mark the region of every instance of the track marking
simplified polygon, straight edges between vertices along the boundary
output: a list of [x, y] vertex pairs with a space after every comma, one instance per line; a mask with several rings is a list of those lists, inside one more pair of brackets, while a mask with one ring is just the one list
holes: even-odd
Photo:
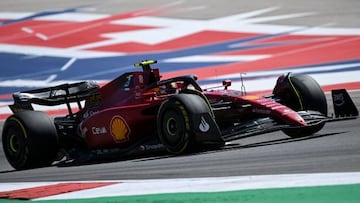
[[[217, 192], [235, 191], [280, 188], [309, 187], [343, 185], [360, 184], [360, 172], [349, 172], [347, 173], [327, 173], [305, 174], [262, 175], [252, 176], [215, 177], [203, 178], [191, 178], [140, 180], [123, 180], [99, 181], [107, 186], [88, 189], [84, 189], [80, 191], [73, 190], [65, 193], [61, 192], [56, 194], [51, 194], [35, 199], [37, 200], [74, 199], [122, 196], [158, 194], [181, 193]], [[3, 198], [5, 194], [19, 194], [19, 191], [37, 191], [49, 187], [54, 189], [56, 185], [64, 184], [67, 188], [70, 182], [51, 182], [43, 183], [26, 182], [22, 183], [0, 183], [0, 192]], [[78, 181], [72, 184], [87, 183], [100, 183], [98, 181]], [[39, 187], [36, 186], [38, 183]]]
[[61, 68], [60, 70], [63, 71], [67, 70], [72, 64], [76, 62], [77, 58], [74, 57], [72, 58], [62, 67]]
[[52, 184], [41, 186], [31, 187], [27, 188], [8, 191], [2, 192], [0, 192], [0, 198], [15, 199], [19, 199], [26, 200], [45, 197], [50, 196], [66, 193], [84, 190], [102, 187], [107, 186], [118, 183], [116, 182], [91, 182], [87, 183], [60, 183]]

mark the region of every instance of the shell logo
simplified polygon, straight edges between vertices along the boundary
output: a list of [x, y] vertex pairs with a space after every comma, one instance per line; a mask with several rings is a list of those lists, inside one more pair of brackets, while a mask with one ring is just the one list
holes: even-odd
[[120, 116], [114, 116], [111, 121], [110, 128], [111, 134], [115, 141], [116, 142], [123, 142], [129, 140], [130, 129], [124, 119]]

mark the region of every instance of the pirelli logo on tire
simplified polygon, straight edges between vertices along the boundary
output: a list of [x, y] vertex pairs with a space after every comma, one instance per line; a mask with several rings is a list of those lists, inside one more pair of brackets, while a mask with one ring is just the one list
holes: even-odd
[[110, 132], [115, 142], [121, 143], [129, 140], [130, 129], [124, 118], [123, 118], [120, 116], [114, 116], [111, 121], [110, 124]]

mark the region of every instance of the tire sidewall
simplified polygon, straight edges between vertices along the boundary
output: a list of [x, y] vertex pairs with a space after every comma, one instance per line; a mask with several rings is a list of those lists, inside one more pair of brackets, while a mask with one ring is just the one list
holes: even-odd
[[300, 76], [295, 76], [291, 79], [295, 87], [298, 91], [300, 94], [301, 99], [304, 106], [304, 110], [311, 110], [318, 111], [323, 114], [327, 116], [327, 104], [326, 97], [323, 91], [318, 83], [311, 77], [307, 75], [298, 75]]
[[[157, 120], [158, 137], [159, 137], [161, 143], [164, 144], [167, 150], [172, 153], [177, 154], [183, 153], [189, 146], [190, 141], [189, 126], [190, 125], [189, 120], [189, 116], [184, 106], [178, 101], [170, 99], [166, 101], [161, 105]], [[170, 128], [169, 125], [172, 125], [168, 122], [175, 122], [177, 126], [176, 132], [169, 131]]]

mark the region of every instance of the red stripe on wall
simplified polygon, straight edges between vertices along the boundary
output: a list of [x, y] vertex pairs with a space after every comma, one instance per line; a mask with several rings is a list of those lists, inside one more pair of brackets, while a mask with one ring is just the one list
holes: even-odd
[[0, 100], [9, 99], [13, 98], [12, 97], [12, 94], [6, 94], [4, 95], [0, 95]]

